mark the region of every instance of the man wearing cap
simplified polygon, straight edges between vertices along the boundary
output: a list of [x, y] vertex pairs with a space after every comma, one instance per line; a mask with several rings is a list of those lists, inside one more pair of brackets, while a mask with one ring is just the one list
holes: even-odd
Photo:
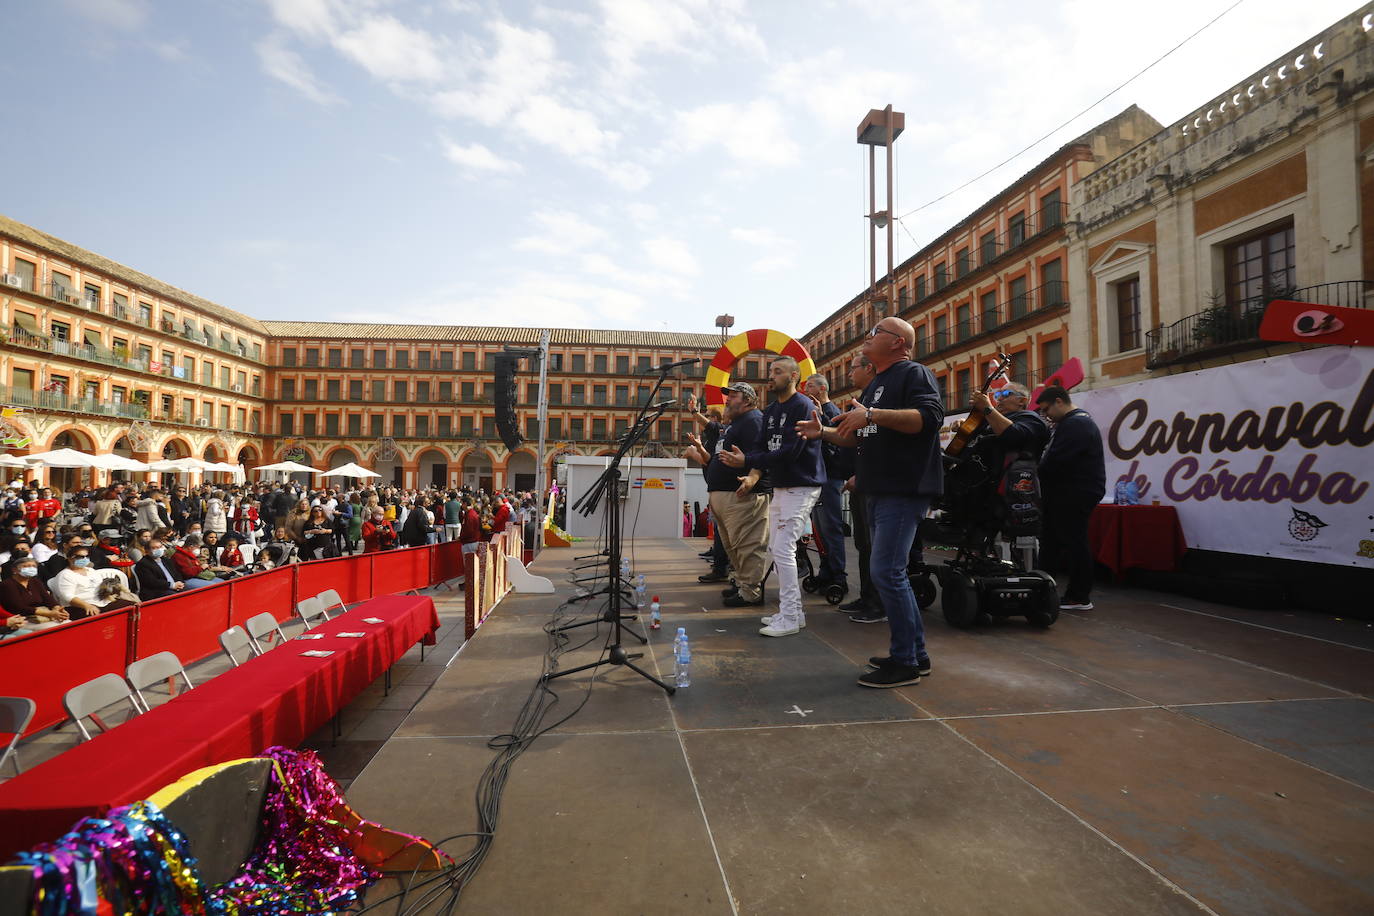
[[724, 604], [730, 607], [763, 605], [762, 581], [767, 570], [767, 531], [769, 486], [761, 468], [754, 468], [743, 474], [722, 461], [721, 454], [737, 449], [746, 454], [765, 448], [763, 417], [757, 406], [757, 395], [752, 387], [743, 381], [721, 388], [725, 399], [725, 419], [729, 424], [717, 441], [714, 453], [708, 453], [698, 437], [688, 434], [697, 459], [703, 463], [711, 510], [734, 572], [734, 587], [726, 591]]
[[754, 450], [745, 453], [737, 444], [720, 454], [721, 461], [735, 469], [760, 469], [768, 473], [773, 492], [769, 507], [770, 550], [778, 578], [779, 608], [777, 613], [763, 619], [760, 635], [774, 637], [796, 635], [805, 624], [796, 564], [796, 546], [826, 478], [820, 441], [801, 438], [795, 425], [808, 419], [816, 406], [812, 399], [798, 391], [799, 367], [794, 357], [781, 356], [770, 363], [770, 385], [774, 398], [763, 413], [765, 440]]

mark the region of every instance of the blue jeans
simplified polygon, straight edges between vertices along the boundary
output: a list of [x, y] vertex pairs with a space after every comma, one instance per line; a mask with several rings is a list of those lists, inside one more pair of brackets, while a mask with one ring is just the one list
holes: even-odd
[[923, 622], [907, 573], [908, 558], [920, 519], [924, 516], [929, 504], [929, 497], [874, 495], [868, 497], [868, 520], [871, 534], [870, 571], [872, 580], [887, 614], [891, 635], [890, 654], [895, 661], [910, 666], [928, 658], [924, 643]]
[[216, 584], [219, 580], [209, 580], [197, 578], [185, 579], [185, 590], [189, 590]]
[[822, 578], [841, 583], [846, 582], [846, 554], [842, 514], [844, 479], [828, 479], [821, 487], [819, 499], [813, 512], [813, 521], [825, 550], [821, 571]]

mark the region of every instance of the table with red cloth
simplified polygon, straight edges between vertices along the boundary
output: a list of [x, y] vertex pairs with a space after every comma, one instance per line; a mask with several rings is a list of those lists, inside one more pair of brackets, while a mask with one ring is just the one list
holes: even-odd
[[[96, 815], [110, 807], [140, 800], [200, 767], [257, 755], [272, 745], [297, 746], [419, 642], [433, 646], [440, 619], [430, 597], [395, 595], [374, 598], [310, 630], [324, 639], [293, 639], [176, 697], [167, 702], [49, 760], [0, 785], [0, 861], [40, 842], [56, 839], [83, 816]], [[310, 650], [330, 650], [334, 654], [323, 658], [302, 656]], [[338, 637], [340, 632], [365, 632], [365, 637]], [[366, 623], [364, 618], [379, 618], [383, 623]]]
[[1172, 506], [1099, 504], [1094, 510], [1089, 520], [1089, 542], [1095, 560], [1110, 569], [1115, 576], [1134, 568], [1158, 571], [1176, 571], [1187, 546], [1176, 509]]

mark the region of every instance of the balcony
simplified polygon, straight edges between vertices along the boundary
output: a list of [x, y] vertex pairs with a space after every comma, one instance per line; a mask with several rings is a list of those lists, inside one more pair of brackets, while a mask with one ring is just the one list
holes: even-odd
[[149, 419], [148, 405], [117, 401], [104, 401], [88, 398], [74, 397], [64, 391], [38, 391], [30, 389], [0, 386], [0, 400], [11, 406], [136, 419]]
[[[956, 283], [989, 266], [1004, 256], [1029, 243], [1040, 239], [1044, 234], [1063, 226], [1068, 219], [1068, 204], [1060, 203], [1047, 206], [1032, 214], [1023, 221], [1010, 226], [1007, 232], [986, 240], [980, 240], [978, 249], [969, 253], [966, 261], [958, 262]], [[917, 303], [934, 296], [948, 287], [948, 283], [940, 283], [937, 279], [936, 288], [926, 290], [923, 295], [918, 285]]]
[[1146, 332], [1146, 367], [1151, 370], [1204, 358], [1223, 355], [1260, 345], [1259, 328], [1267, 303], [1276, 299], [1286, 299], [1336, 307], [1368, 308], [1368, 300], [1374, 293], [1374, 281], [1335, 282], [1290, 290], [1272, 290], [1265, 294], [1230, 305], [1219, 303], [1164, 327]]

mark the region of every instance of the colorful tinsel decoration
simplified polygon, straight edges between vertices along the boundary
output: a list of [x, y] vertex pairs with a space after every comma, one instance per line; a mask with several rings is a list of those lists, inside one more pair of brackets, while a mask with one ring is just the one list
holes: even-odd
[[263, 754], [275, 761], [264, 803], [259, 845], [234, 878], [221, 886], [206, 888], [184, 836], [154, 804], [145, 801], [110, 810], [104, 818], [87, 818], [58, 840], [19, 855], [19, 862], [34, 869], [34, 916], [95, 916], [98, 908], [122, 916], [153, 916], [206, 913], [215, 916], [331, 912], [355, 903], [359, 892], [380, 877], [353, 852], [363, 839], [356, 816], [345, 822], [338, 819], [341, 813], [353, 815], [315, 753], [274, 747]]

